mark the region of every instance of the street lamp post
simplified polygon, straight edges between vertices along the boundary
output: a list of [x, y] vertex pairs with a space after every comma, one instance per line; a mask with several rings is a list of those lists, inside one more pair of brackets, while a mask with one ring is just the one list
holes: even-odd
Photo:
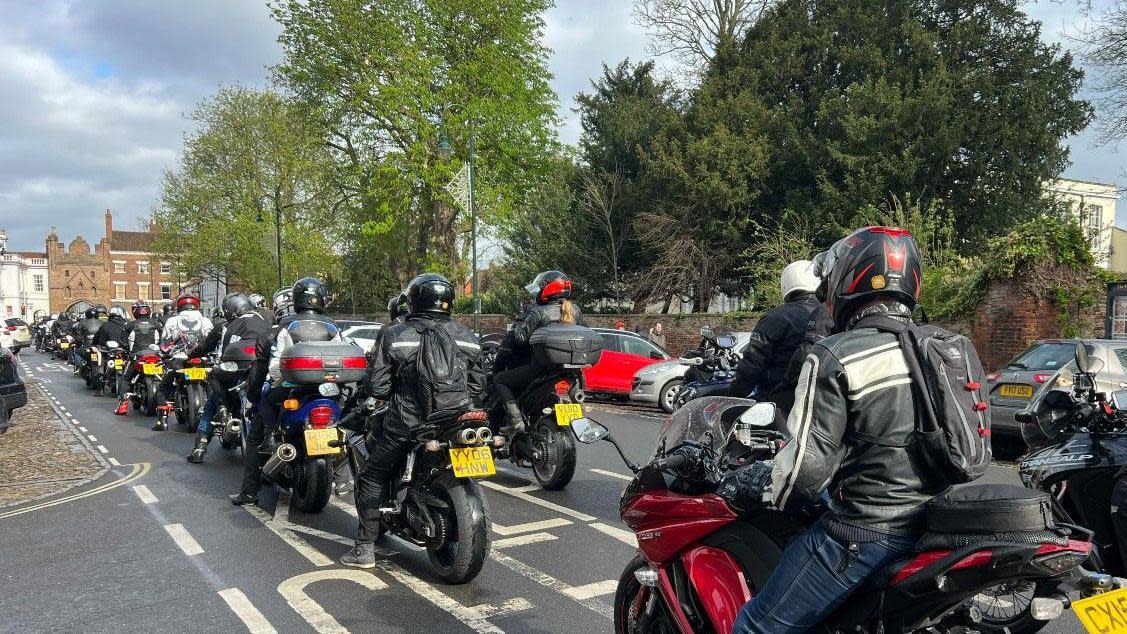
[[[480, 301], [478, 291], [477, 250], [477, 226], [475, 192], [476, 171], [475, 160], [475, 137], [474, 122], [471, 116], [469, 120], [468, 158], [469, 176], [468, 206], [471, 219], [471, 291], [473, 310], [473, 328], [475, 332], [479, 332]], [[444, 131], [440, 135], [437, 148], [439, 153], [444, 157], [448, 157], [453, 153], [453, 148]]]
[[[282, 248], [281, 227], [281, 217], [280, 212], [275, 213], [276, 237], [276, 257], [278, 285], [279, 290], [284, 286], [283, 277], [283, 266], [281, 248]], [[260, 209], [256, 218], [256, 222], [261, 223], [266, 222]]]

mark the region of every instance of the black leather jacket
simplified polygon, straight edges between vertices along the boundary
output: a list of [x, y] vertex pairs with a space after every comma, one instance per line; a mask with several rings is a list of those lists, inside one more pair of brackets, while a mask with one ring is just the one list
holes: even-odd
[[213, 323], [213, 328], [204, 339], [188, 353], [191, 358], [217, 351], [221, 354], [232, 341], [250, 340], [255, 341], [257, 349], [257, 340], [259, 336], [271, 330], [271, 324], [267, 322], [256, 312], [253, 311], [231, 320], [224, 320], [217, 325]]
[[51, 328], [51, 333], [53, 337], [58, 338], [67, 335], [73, 335], [75, 326], [75, 321], [69, 320], [57, 319]]
[[150, 346], [159, 342], [161, 330], [160, 324], [150, 317], [135, 320], [129, 323], [126, 327], [126, 334], [129, 345], [129, 351], [132, 353], [145, 350]]
[[813, 294], [801, 294], [767, 312], [757, 323], [737, 368], [735, 377], [729, 388], [729, 395], [744, 398], [757, 389], [757, 399], [776, 403], [785, 412], [789, 411], [793, 403], [795, 383], [787, 380], [786, 374], [793, 355], [805, 338], [811, 316], [821, 304]]
[[482, 405], [485, 386], [481, 349], [476, 337], [469, 329], [445, 315], [411, 314], [403, 324], [391, 324], [385, 328], [378, 342], [363, 390], [363, 395], [390, 402], [384, 422], [384, 431], [404, 435], [422, 424], [415, 386], [415, 363], [421, 337], [415, 326], [420, 320], [432, 321], [432, 327], [441, 329], [452, 336], [466, 364], [469, 394], [477, 407]]
[[103, 324], [101, 320], [94, 318], [85, 318], [77, 322], [74, 332], [78, 345], [85, 345], [91, 341]]
[[124, 349], [128, 343], [128, 336], [126, 332], [126, 323], [124, 319], [112, 315], [107, 322], [103, 323], [95, 335], [93, 344], [97, 346], [104, 346], [110, 341], [115, 341]]
[[[492, 371], [494, 374], [506, 369], [531, 363], [531, 349], [528, 343], [532, 333], [541, 326], [560, 322], [562, 317], [562, 301], [541, 305], [533, 305], [518, 316], [499, 347]], [[580, 308], [572, 302], [572, 311], [577, 325], [587, 325]]]

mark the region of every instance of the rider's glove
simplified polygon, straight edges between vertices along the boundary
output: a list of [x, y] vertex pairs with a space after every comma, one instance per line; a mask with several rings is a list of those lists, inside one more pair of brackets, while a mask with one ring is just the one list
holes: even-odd
[[772, 478], [773, 462], [769, 460], [756, 462], [745, 467], [730, 471], [723, 477], [717, 489], [717, 494], [726, 501], [731, 508], [741, 514], [746, 514], [760, 509], [767, 505], [772, 498]]

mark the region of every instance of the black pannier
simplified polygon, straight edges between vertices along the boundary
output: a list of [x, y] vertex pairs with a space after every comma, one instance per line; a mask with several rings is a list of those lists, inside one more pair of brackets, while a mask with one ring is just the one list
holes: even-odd
[[1068, 530], [1054, 523], [1049, 494], [1040, 491], [1030, 490], [1016, 485], [984, 484], [954, 489], [929, 501], [925, 508], [927, 531], [917, 546], [917, 550], [944, 548], [954, 548], [985, 541], [1016, 541], [1022, 543], [1067, 543]]
[[535, 361], [544, 367], [573, 366], [591, 366], [598, 362], [603, 348], [603, 338], [591, 328], [568, 324], [549, 324], [536, 329], [531, 336], [529, 341]]
[[282, 353], [279, 361], [282, 380], [288, 383], [299, 385], [309, 385], [329, 382], [342, 383], [354, 383], [364, 379], [367, 367], [367, 360], [363, 349], [355, 345], [336, 342], [304, 342], [289, 346]]

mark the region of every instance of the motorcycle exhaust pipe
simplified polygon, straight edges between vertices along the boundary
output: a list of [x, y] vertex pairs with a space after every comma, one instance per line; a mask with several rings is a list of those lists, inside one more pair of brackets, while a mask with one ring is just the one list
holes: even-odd
[[467, 428], [460, 431], [457, 437], [460, 442], [466, 445], [475, 444], [478, 440], [478, 430], [471, 428]]
[[477, 429], [477, 439], [479, 443], [489, 443], [493, 436], [491, 429], [488, 427], [482, 427]]
[[262, 474], [271, 479], [286, 464], [294, 460], [297, 456], [297, 449], [292, 444], [284, 443], [278, 447], [275, 453], [271, 456], [262, 469]]

